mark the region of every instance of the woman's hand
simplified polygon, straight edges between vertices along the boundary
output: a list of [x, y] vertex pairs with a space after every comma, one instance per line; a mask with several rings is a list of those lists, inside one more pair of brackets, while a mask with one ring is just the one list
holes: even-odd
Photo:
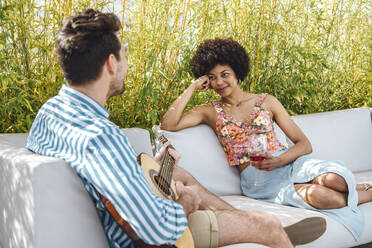
[[[188, 112], [184, 113], [185, 108], [192, 96], [197, 89], [204, 91], [211, 87], [210, 82], [208, 76], [204, 75], [205, 76], [200, 77], [190, 84], [188, 88], [174, 101], [165, 114], [162, 120], [160, 127], [165, 130], [172, 131], [176, 131], [204, 123], [208, 124], [215, 119], [216, 112], [214, 108], [211, 103], [198, 105]], [[213, 127], [214, 123], [211, 124]]]
[[271, 155], [267, 155], [262, 161], [251, 161], [251, 166], [255, 167], [257, 169], [267, 171], [271, 171], [282, 166], [283, 165], [280, 156], [276, 157], [272, 157]]
[[210, 84], [208, 76], [204, 75], [205, 76], [202, 76], [195, 80], [192, 84], [193, 86], [194, 84], [195, 89], [198, 89], [204, 91], [208, 90], [210, 88]]

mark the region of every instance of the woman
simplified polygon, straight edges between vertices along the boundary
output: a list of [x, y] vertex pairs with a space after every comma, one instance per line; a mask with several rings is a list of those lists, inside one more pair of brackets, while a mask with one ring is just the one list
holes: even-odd
[[[243, 81], [249, 72], [249, 58], [244, 48], [238, 43], [231, 39], [205, 40], [198, 48], [191, 62], [192, 71], [196, 79], [170, 107], [164, 116], [160, 128], [171, 131], [175, 131], [205, 123], [214, 130], [226, 154], [229, 165], [237, 168], [241, 174], [241, 186], [244, 194], [250, 197], [276, 203], [318, 210], [332, 216], [346, 226], [354, 236], [356, 240], [360, 239], [364, 226], [364, 217], [362, 212], [356, 205], [372, 201], [372, 193], [371, 184], [356, 185], [352, 174], [340, 161], [324, 161], [312, 158], [306, 155], [312, 152], [311, 144], [299, 127], [295, 124], [280, 102], [273, 96], [265, 94], [256, 94], [245, 92], [239, 88], [239, 82]], [[194, 91], [212, 89], [220, 95], [221, 100], [197, 106], [187, 113], [183, 112]], [[294, 145], [287, 149], [276, 137], [273, 127], [274, 120]]]

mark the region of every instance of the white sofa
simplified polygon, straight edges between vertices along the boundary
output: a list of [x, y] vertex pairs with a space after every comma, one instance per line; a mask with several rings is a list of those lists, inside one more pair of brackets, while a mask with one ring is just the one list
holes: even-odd
[[[37, 155], [25, 148], [27, 134], [0, 134], [0, 248], [105, 248], [109, 246], [104, 232], [92, 201], [81, 181], [70, 166], [62, 160], [54, 158]], [[135, 128], [123, 130], [137, 152], [145, 152], [152, 155], [152, 147], [149, 132], [143, 129]]]
[[[109, 247], [92, 203], [82, 184], [69, 166], [61, 160], [33, 154], [24, 147], [27, 134], [0, 134], [0, 248], [23, 247], [87, 247], [96, 248]], [[366, 217], [366, 226], [361, 240], [356, 243], [351, 234], [338, 222], [318, 212], [262, 202], [242, 196], [239, 181], [239, 176], [236, 170], [228, 167], [224, 153], [211, 129], [204, 125], [177, 132], [166, 132], [154, 127], [154, 131], [157, 136], [163, 134], [170, 140], [182, 156], [179, 164], [188, 170], [206, 187], [239, 209], [254, 210], [269, 212], [277, 216], [285, 226], [309, 216], [323, 216], [327, 222], [327, 230], [320, 238], [312, 242], [298, 247], [352, 247], [364, 244], [372, 244], [372, 203], [367, 203], [360, 206]], [[370, 109], [364, 108], [296, 116], [292, 118], [301, 127], [312, 143], [313, 147], [313, 156], [318, 158], [343, 160], [355, 174], [357, 182], [372, 182], [372, 130]], [[133, 128], [124, 130], [137, 152], [153, 153], [149, 133], [144, 129]], [[265, 247], [257, 244], [237, 244], [226, 247]], [[277, 128], [278, 136], [285, 145], [289, 143], [282, 131]]]

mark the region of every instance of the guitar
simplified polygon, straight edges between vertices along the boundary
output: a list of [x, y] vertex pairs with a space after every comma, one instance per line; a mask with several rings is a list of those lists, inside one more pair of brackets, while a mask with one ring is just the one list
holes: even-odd
[[[138, 163], [140, 164], [146, 179], [154, 193], [159, 196], [166, 199], [176, 201], [178, 198], [176, 191], [175, 183], [172, 179], [173, 172], [175, 161], [170, 155], [168, 149], [170, 148], [175, 149], [170, 144], [167, 148], [160, 165], [150, 156], [144, 153], [139, 154], [137, 158]], [[163, 245], [161, 246], [149, 245], [144, 243], [130, 226], [117, 212], [115, 208], [108, 199], [101, 195], [101, 199], [103, 200], [104, 204], [109, 212], [115, 220], [130, 237], [137, 246], [142, 247], [173, 247], [175, 246], [181, 248], [194, 248], [194, 242], [190, 231], [187, 226], [183, 234], [176, 242], [174, 246]], [[162, 135], [159, 139], [163, 144], [167, 142], [167, 139]]]

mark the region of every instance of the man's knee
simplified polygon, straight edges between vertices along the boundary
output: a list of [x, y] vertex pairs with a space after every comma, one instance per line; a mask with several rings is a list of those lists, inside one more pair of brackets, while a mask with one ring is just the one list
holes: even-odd
[[255, 224], [256, 225], [260, 227], [260, 229], [265, 230], [275, 230], [279, 228], [280, 229], [282, 228], [281, 224], [278, 218], [272, 214], [259, 212], [247, 212], [247, 214], [251, 214], [255, 215], [253, 216]]

